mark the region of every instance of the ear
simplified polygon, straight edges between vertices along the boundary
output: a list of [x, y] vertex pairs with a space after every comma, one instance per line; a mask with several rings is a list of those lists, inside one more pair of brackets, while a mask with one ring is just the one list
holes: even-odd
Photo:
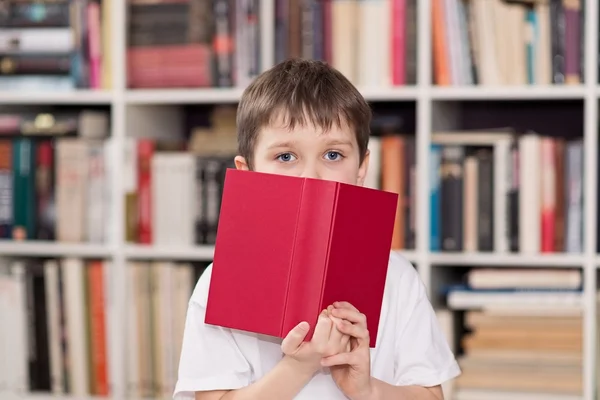
[[358, 186], [363, 186], [366, 176], [368, 169], [370, 155], [370, 151], [367, 149], [364, 159], [358, 170], [357, 183]]
[[235, 165], [237, 170], [243, 170], [248, 171], [249, 169], [248, 163], [244, 157], [237, 155], [234, 159]]

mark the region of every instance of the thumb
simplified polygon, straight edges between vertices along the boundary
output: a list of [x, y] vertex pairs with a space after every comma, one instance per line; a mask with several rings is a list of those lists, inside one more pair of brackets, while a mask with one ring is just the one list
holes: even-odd
[[306, 336], [309, 330], [309, 325], [307, 321], [302, 321], [291, 330], [282, 341], [281, 348], [284, 354], [293, 354], [302, 343]]

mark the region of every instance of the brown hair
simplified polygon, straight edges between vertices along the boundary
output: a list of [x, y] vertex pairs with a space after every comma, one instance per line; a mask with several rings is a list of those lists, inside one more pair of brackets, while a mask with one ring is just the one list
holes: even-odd
[[255, 143], [260, 129], [270, 124], [281, 112], [285, 116], [287, 129], [293, 129], [296, 124], [305, 125], [307, 119], [326, 131], [335, 123], [340, 127], [344, 122], [354, 130], [358, 145], [361, 164], [366, 154], [370, 133], [371, 109], [361, 94], [343, 74], [322, 61], [298, 59], [289, 59], [278, 64], [258, 76], [245, 90], [239, 103], [236, 117], [237, 121], [238, 151], [251, 166]]

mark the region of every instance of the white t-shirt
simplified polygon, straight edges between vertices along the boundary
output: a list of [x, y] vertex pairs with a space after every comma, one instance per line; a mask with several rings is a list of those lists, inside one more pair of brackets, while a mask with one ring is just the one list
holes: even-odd
[[[371, 373], [373, 377], [395, 385], [410, 385], [435, 386], [455, 377], [460, 374], [458, 365], [439, 326], [422, 281], [412, 265], [400, 255], [391, 253], [384, 295], [376, 348], [371, 349]], [[174, 399], [193, 399], [195, 391], [234, 389], [246, 386], [259, 379], [275, 366], [282, 357], [280, 346], [281, 339], [203, 324], [212, 268], [211, 264], [200, 278], [192, 294], [188, 309], [177, 381], [174, 394]], [[300, 400], [331, 399], [346, 399], [329, 375], [327, 369], [322, 369], [303, 389], [294, 399]]]

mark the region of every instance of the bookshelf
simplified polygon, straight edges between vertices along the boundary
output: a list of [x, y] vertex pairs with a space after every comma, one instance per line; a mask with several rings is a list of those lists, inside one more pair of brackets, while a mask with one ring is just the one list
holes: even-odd
[[[596, 293], [599, 289], [600, 250], [596, 249], [597, 226], [597, 185], [600, 84], [598, 78], [599, 29], [598, 4], [593, 0], [585, 0], [584, 79], [579, 85], [439, 86], [432, 81], [433, 72], [431, 5], [436, 0], [417, 0], [416, 84], [403, 86], [358, 86], [366, 99], [373, 103], [394, 103], [414, 110], [416, 153], [416, 244], [414, 249], [399, 252], [415, 264], [436, 306], [434, 288], [440, 287], [453, 272], [467, 267], [486, 266], [530, 268], [543, 267], [577, 269], [583, 272], [583, 357], [582, 400], [596, 400], [596, 384], [599, 361], [595, 356], [597, 348]], [[583, 217], [583, 252], [554, 254], [478, 252], [447, 253], [430, 251], [430, 233], [429, 185], [420, 183], [429, 181], [430, 169], [429, 161], [433, 130], [465, 129], [461, 115], [468, 115], [473, 105], [486, 103], [494, 111], [501, 103], [553, 105], [576, 108], [580, 111], [584, 146]], [[126, 22], [128, 18], [126, 1], [104, 0], [112, 26], [110, 53], [112, 76], [111, 88], [104, 90], [77, 90], [61, 92], [35, 91], [0, 91], [0, 105], [19, 107], [38, 107], [49, 105], [83, 107], [106, 107], [110, 112], [109, 162], [116, 168], [110, 168], [111, 210], [109, 241], [99, 244], [48, 242], [24, 242], [0, 241], [0, 257], [33, 257], [40, 258], [73, 256], [88, 259], [102, 259], [110, 262], [106, 279], [107, 291], [108, 367], [111, 392], [110, 399], [121, 400], [127, 399], [126, 384], [127, 314], [124, 305], [127, 298], [126, 276], [128, 263], [138, 261], [180, 261], [209, 262], [214, 250], [210, 245], [186, 246], [156, 246], [127, 243], [124, 239], [125, 200], [124, 195], [126, 183], [121, 168], [125, 164], [124, 153], [127, 137], [156, 136], [183, 131], [179, 123], [182, 105], [235, 104], [243, 91], [243, 87], [195, 89], [128, 89], [126, 79]], [[275, 58], [275, 0], [260, 0], [260, 59], [263, 70], [274, 64]], [[14, 398], [43, 399], [83, 399], [89, 397], [30, 394]]]

